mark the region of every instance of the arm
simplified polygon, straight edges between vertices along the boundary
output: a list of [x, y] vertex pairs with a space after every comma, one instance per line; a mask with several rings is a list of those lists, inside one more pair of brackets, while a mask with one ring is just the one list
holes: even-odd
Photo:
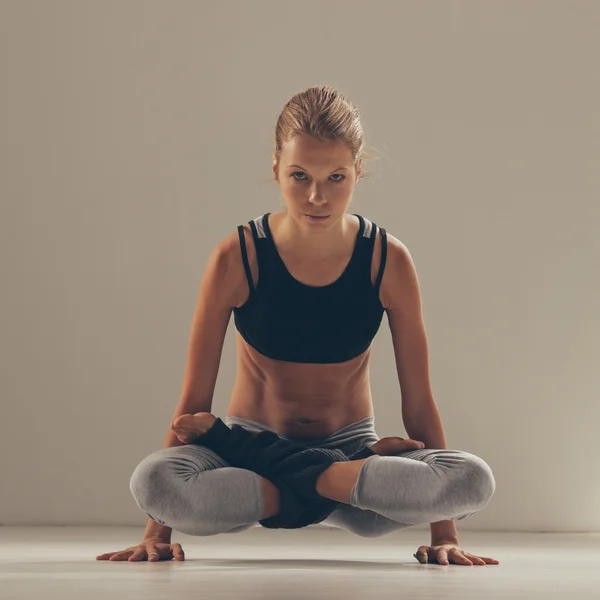
[[[405, 420], [405, 428], [411, 439], [417, 439], [424, 442], [426, 448], [443, 449], [447, 448], [447, 446], [439, 413], [436, 403], [433, 399], [427, 399], [423, 404], [421, 411], [417, 417], [413, 417], [409, 420]], [[458, 545], [458, 534], [456, 528], [455, 522], [451, 520], [445, 520], [430, 524], [431, 542], [432, 545], [439, 545], [443, 543], [450, 543]]]
[[[388, 255], [389, 267], [385, 270], [382, 282], [382, 293], [392, 337], [397, 371], [402, 397], [402, 413], [405, 428], [410, 438], [424, 442], [426, 448], [442, 449], [447, 447], [439, 413], [432, 391], [430, 379], [427, 336], [424, 321], [419, 283], [415, 266], [409, 251], [403, 243], [388, 234]], [[457, 544], [457, 533], [455, 523], [450, 520], [430, 524], [432, 543], [438, 544], [442, 541], [451, 541]]]
[[[187, 361], [180, 398], [173, 415], [171, 423], [180, 415], [211, 411], [212, 403], [226, 332], [237, 294], [240, 288], [240, 267], [236, 263], [235, 251], [239, 252], [237, 231], [217, 244], [209, 259], [201, 283], [191, 329]], [[159, 537], [170, 544], [172, 529], [149, 518], [144, 537]], [[184, 445], [169, 427], [162, 448], [176, 447]], [[241, 276], [245, 278], [242, 266]]]

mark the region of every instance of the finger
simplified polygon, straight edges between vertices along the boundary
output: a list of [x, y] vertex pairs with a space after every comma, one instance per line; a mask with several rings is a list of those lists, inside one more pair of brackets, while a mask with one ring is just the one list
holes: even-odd
[[142, 560], [144, 558], [145, 550], [141, 548], [132, 553], [132, 554], [128, 559], [128, 561], [132, 561], [130, 562]]
[[408, 440], [402, 440], [398, 443], [403, 446], [421, 446], [423, 443], [421, 441], [410, 439], [406, 439]]
[[463, 553], [466, 558], [471, 561], [473, 565], [479, 565], [477, 566], [485, 565], [485, 562], [480, 558], [467, 552]]
[[160, 556], [159, 552], [156, 546], [151, 545], [146, 547], [146, 549], [148, 556], [148, 561], [150, 562], [154, 562], [159, 560]]
[[[469, 553], [465, 553], [465, 557], [466, 556], [471, 560], [475, 562], [475, 564], [500, 564], [498, 563], [500, 562], [495, 559], [473, 555]], [[476, 562], [479, 561], [481, 562]]]
[[112, 557], [108, 560], [112, 561], [127, 560], [131, 553], [131, 551], [121, 551], [123, 552], [118, 552], [114, 553]]
[[451, 551], [451, 555], [454, 563], [457, 564], [463, 564], [468, 566], [472, 566], [473, 564], [462, 552], [457, 549], [453, 550], [455, 551]]
[[189, 428], [187, 428], [180, 426], [175, 426], [177, 427], [173, 427], [173, 431], [177, 433], [187, 433], [191, 431]]
[[399, 452], [404, 451], [424, 448], [424, 443], [417, 440], [402, 440], [393, 446], [398, 449]]
[[421, 564], [427, 564], [428, 561], [429, 549], [427, 546], [420, 546], [414, 556]]
[[423, 448], [424, 444], [416, 440], [405, 440], [397, 437], [395, 438], [384, 438], [372, 446], [371, 450], [376, 453], [383, 456], [396, 455], [411, 450]]
[[189, 443], [193, 438], [194, 440], [197, 436], [198, 437], [197, 433], [191, 433], [185, 432], [179, 429], [175, 429], [174, 432], [176, 436], [179, 440], [185, 444]]
[[177, 426], [177, 424], [184, 420], [185, 420], [186, 417], [190, 417], [194, 415], [190, 414], [182, 414], [184, 415], [180, 415], [175, 419], [173, 421], [173, 425]]
[[176, 560], [181, 560], [181, 561], [185, 560], [185, 555], [182, 548], [180, 544], [172, 544], [171, 549], [172, 547], [173, 554]]
[[111, 558], [114, 553], [115, 552], [108, 552], [110, 553], [106, 553], [96, 556], [96, 560], [107, 560]]
[[437, 551], [436, 555], [436, 559], [439, 564], [441, 564], [445, 565], [449, 564], [447, 551], [442, 549], [441, 549]]

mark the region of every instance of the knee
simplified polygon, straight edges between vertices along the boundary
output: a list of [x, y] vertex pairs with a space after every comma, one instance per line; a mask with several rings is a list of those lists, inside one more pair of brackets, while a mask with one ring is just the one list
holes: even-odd
[[[136, 467], [129, 481], [130, 490], [139, 508], [149, 517], [160, 524], [175, 528], [183, 534], [198, 536], [209, 536], [219, 534], [220, 530], [211, 524], [210, 520], [187, 518], [187, 511], [174, 499], [173, 480], [169, 478], [169, 465], [162, 452], [158, 451], [144, 458]], [[168, 519], [168, 523], [160, 519], [157, 515]]]
[[158, 497], [165, 494], [165, 461], [159, 451], [153, 453], [146, 457], [137, 465], [130, 478], [129, 485], [130, 491], [138, 505], [144, 512], [151, 511], [153, 501]]
[[465, 453], [468, 466], [465, 470], [463, 485], [469, 490], [469, 495], [474, 505], [479, 511], [486, 505], [494, 494], [496, 485], [493, 473], [489, 465], [481, 458], [473, 454]]

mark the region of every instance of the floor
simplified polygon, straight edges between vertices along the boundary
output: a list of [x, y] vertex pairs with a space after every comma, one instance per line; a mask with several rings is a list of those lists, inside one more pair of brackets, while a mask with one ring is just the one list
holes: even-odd
[[500, 565], [470, 566], [421, 564], [412, 556], [419, 546], [428, 542], [428, 530], [406, 530], [378, 538], [360, 538], [342, 530], [320, 527], [291, 531], [256, 528], [240, 533], [198, 538], [174, 532], [173, 541], [181, 544], [186, 555], [185, 562], [163, 561], [157, 563], [96, 561], [95, 556], [106, 552], [122, 550], [139, 542], [143, 528], [81, 527], [6, 527], [0, 527], [0, 599], [5, 600], [45, 599], [78, 600], [112, 599], [143, 600], [182, 598], [186, 599], [295, 600], [326, 599], [330, 600], [473, 599], [477, 600], [535, 598], [579, 600], [600, 599], [600, 534], [530, 534], [459, 532], [461, 547], [475, 554], [496, 558]]

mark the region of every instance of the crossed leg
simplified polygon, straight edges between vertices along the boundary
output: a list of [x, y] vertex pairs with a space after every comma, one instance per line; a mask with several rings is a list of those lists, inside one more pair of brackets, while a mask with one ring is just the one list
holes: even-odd
[[[377, 456], [375, 451], [368, 459], [332, 464], [317, 481], [319, 495], [341, 501], [339, 505], [323, 522], [365, 537], [376, 537], [414, 524], [449, 519], [461, 520], [482, 509], [493, 493], [495, 485], [489, 466], [479, 457], [457, 450], [418, 449], [401, 452], [401, 456]], [[190, 444], [156, 451], [144, 459], [131, 476], [130, 488], [139, 507], [153, 519], [190, 535], [213, 535], [218, 533], [242, 531], [255, 525], [257, 521], [277, 514], [280, 500], [279, 489], [268, 480], [249, 470], [233, 467], [225, 460], [207, 448]], [[399, 438], [384, 438], [369, 448], [383, 452], [392, 451]], [[174, 431], [181, 422], [175, 420]]]

